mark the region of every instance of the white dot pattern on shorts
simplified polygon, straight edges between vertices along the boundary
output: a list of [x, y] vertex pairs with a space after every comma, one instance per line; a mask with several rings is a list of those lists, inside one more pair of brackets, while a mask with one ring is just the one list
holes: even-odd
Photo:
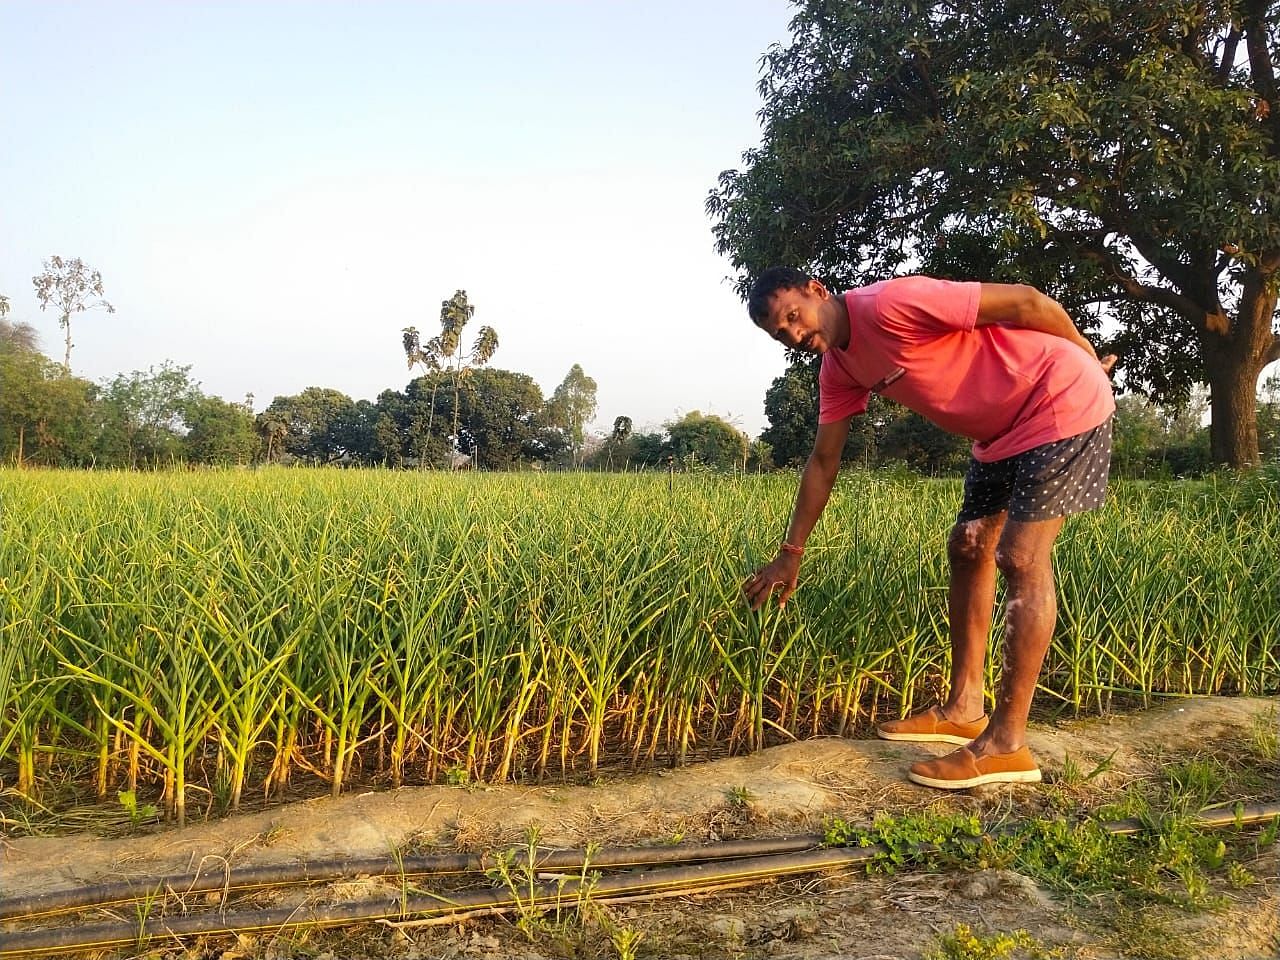
[[1006, 459], [989, 463], [972, 460], [965, 479], [964, 498], [956, 522], [965, 522], [1007, 510], [1011, 519], [1022, 521], [1044, 520], [1098, 508], [1105, 498], [1112, 446], [1112, 420], [1108, 419], [1096, 428], [1073, 437], [1043, 445]]

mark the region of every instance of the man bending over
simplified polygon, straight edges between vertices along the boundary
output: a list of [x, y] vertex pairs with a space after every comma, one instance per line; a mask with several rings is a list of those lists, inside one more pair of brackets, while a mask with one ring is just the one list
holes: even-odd
[[[837, 294], [799, 270], [779, 266], [762, 273], [749, 292], [748, 309], [754, 323], [788, 348], [821, 355], [819, 424], [784, 540], [776, 557], [746, 580], [742, 590], [755, 610], [777, 589], [781, 604], [796, 590], [803, 549], [833, 490], [852, 416], [863, 413], [873, 391], [908, 407], [944, 429], [975, 440], [960, 510], [948, 541], [951, 681], [946, 701], [905, 718], [881, 724], [876, 732], [886, 739], [958, 744], [958, 751], [910, 766], [909, 779], [936, 788], [958, 789], [996, 782], [1038, 782], [1041, 774], [1024, 741], [1031, 700], [1057, 617], [1051, 549], [1067, 515], [1100, 507], [1107, 487], [1114, 399], [1108, 375], [1116, 357], [1099, 358], [1059, 303], [1030, 286], [946, 281], [920, 276], [896, 278]], [[1005, 648], [1002, 674], [991, 717], [984, 714], [983, 668], [995, 601], [997, 569], [1006, 580]]]

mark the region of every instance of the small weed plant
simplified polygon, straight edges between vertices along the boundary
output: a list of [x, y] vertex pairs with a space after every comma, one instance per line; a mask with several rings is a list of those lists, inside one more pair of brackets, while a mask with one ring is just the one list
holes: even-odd
[[610, 940], [618, 955], [618, 960], [636, 960], [638, 946], [644, 935], [631, 927], [621, 926], [613, 930], [610, 935]]
[[117, 793], [117, 798], [121, 806], [129, 817], [130, 825], [135, 828], [148, 821], [155, 820], [159, 814], [158, 808], [151, 804], [139, 804], [136, 792], [131, 790], [122, 790]]
[[491, 881], [511, 893], [516, 907], [516, 927], [530, 943], [545, 941], [555, 944], [558, 951], [570, 956], [582, 956], [588, 944], [595, 942], [601, 934], [607, 938], [621, 960], [634, 960], [643, 933], [616, 921], [606, 906], [597, 902], [592, 896], [601, 874], [591, 867], [591, 861], [600, 848], [594, 844], [588, 846], [582, 867], [575, 877], [560, 875], [551, 883], [540, 876], [536, 867], [541, 832], [534, 827], [527, 832], [525, 842], [520, 848], [501, 852], [488, 874]]
[[840, 819], [829, 820], [824, 831], [824, 842], [829, 846], [883, 847], [885, 852], [867, 862], [866, 871], [892, 873], [904, 866], [936, 867], [971, 863], [982, 831], [977, 816], [939, 812], [907, 813], [897, 817], [882, 814], [876, 818], [870, 828], [851, 825]]
[[752, 800], [752, 796], [748, 788], [744, 784], [727, 789], [725, 792], [726, 803], [733, 809], [746, 809], [750, 804]]
[[1250, 746], [1258, 758], [1265, 762], [1273, 762], [1280, 758], [1280, 736], [1277, 732], [1277, 710], [1274, 706], [1254, 716], [1251, 723]]
[[1032, 960], [1048, 960], [1054, 953], [1046, 951], [1041, 943], [1034, 938], [1025, 930], [1020, 929], [1012, 932], [999, 932], [985, 935], [974, 932], [967, 924], [959, 923], [952, 930], [941, 935], [933, 948], [924, 954], [924, 960], [1006, 960], [1019, 951]]
[[[502, 850], [496, 857], [494, 866], [486, 873], [492, 882], [510, 892], [515, 904], [517, 916], [516, 927], [531, 941], [535, 940], [538, 934], [547, 932], [549, 928], [544, 918], [546, 912], [551, 906], [540, 893], [536, 864], [541, 831], [536, 827], [530, 827], [526, 834], [525, 844], [519, 849]], [[559, 885], [562, 889], [566, 878], [562, 878]]]
[[1227, 772], [1219, 761], [1206, 758], [1196, 757], [1170, 764], [1165, 768], [1164, 773], [1167, 782], [1166, 789], [1170, 807], [1180, 812], [1192, 813], [1201, 809], [1220, 792], [1227, 780]]
[[1067, 753], [1064, 757], [1061, 770], [1056, 779], [1057, 783], [1069, 788], [1079, 788], [1112, 769], [1115, 753], [1114, 749], [1111, 754], [1094, 765], [1093, 769], [1086, 773], [1078, 760]]

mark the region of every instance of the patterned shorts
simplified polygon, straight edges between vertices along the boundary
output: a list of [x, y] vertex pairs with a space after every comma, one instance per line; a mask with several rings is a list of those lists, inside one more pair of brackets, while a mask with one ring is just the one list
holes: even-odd
[[1102, 503], [1106, 492], [1112, 445], [1112, 421], [1110, 417], [1103, 424], [1077, 436], [1046, 444], [1005, 459], [988, 463], [972, 460], [965, 478], [963, 502], [956, 522], [966, 522], [1008, 510], [1009, 518], [1018, 521], [1045, 520], [1098, 508]]

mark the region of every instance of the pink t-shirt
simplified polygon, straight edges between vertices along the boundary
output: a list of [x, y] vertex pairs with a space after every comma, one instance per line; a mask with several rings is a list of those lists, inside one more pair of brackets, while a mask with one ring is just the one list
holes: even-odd
[[838, 421], [865, 411], [872, 390], [917, 412], [944, 430], [974, 439], [973, 456], [983, 463], [1003, 459], [1044, 444], [1078, 435], [1103, 423], [1115, 409], [1111, 383], [1099, 363], [1074, 343], [1043, 332], [996, 324], [975, 326], [982, 284], [954, 282], [916, 276], [886, 280], [843, 294], [850, 321], [850, 341], [847, 350], [831, 348], [823, 356], [820, 373], [820, 424]]

